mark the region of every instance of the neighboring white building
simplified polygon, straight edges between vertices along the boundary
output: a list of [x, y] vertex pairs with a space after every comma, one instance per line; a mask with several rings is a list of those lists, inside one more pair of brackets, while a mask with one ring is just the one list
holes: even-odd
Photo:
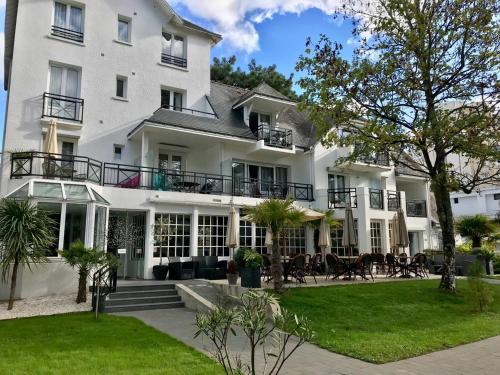
[[[399, 173], [383, 158], [373, 158], [341, 168], [335, 168], [336, 157], [348, 151], [341, 148], [325, 150], [316, 141], [314, 128], [305, 116], [297, 112], [295, 103], [264, 83], [252, 91], [210, 82], [210, 51], [222, 37], [180, 18], [164, 0], [112, 0], [100, 1], [8, 0], [6, 5], [5, 46], [5, 85], [8, 95], [0, 187], [0, 195], [31, 197], [50, 212], [59, 225], [58, 240], [51, 251], [51, 262], [32, 274], [25, 270], [20, 277], [19, 297], [63, 292], [74, 289], [74, 274], [63, 264], [56, 251], [81, 238], [88, 246], [101, 246], [105, 243], [108, 224], [120, 217], [142, 229], [127, 250], [127, 268], [121, 271], [128, 277], [152, 278], [152, 269], [161, 259], [184, 260], [194, 256], [230, 256], [224, 237], [231, 203], [241, 210], [257, 204], [267, 197], [291, 196], [304, 207], [336, 210], [335, 216], [341, 218], [348, 198], [355, 208], [361, 252], [389, 252], [389, 221], [400, 204], [407, 211], [412, 254], [435, 245], [429, 238], [430, 227], [428, 182], [422, 177]], [[315, 252], [315, 235], [311, 228], [290, 229], [287, 244], [288, 253]], [[265, 252], [265, 229], [240, 220], [240, 244]], [[51, 120], [57, 122], [59, 155], [43, 154], [44, 138]], [[341, 230], [334, 230], [332, 250], [344, 257], [345, 252], [339, 241]], [[155, 232], [154, 225], [160, 218], [169, 223], [169, 237]]]

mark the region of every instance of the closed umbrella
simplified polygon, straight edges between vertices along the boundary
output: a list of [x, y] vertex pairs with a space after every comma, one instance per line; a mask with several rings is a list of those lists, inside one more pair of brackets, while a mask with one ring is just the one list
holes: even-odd
[[321, 249], [322, 254], [322, 258], [325, 262], [325, 268], [326, 266], [326, 248], [331, 246], [330, 226], [325, 219], [326, 218], [323, 218], [320, 223], [319, 232], [318, 245]]
[[57, 125], [55, 121], [51, 120], [49, 123], [47, 132], [44, 144], [44, 152], [52, 154], [58, 154], [57, 135]]
[[343, 246], [348, 248], [349, 262], [352, 255], [352, 247], [357, 246], [357, 237], [355, 231], [353, 214], [352, 209], [348, 204], [345, 210], [345, 215], [343, 229], [343, 236], [342, 240]]
[[271, 227], [268, 226], [266, 230], [265, 242], [265, 246], [268, 248], [272, 247], [273, 243], [273, 236], [272, 232]]
[[237, 219], [237, 215], [234, 206], [230, 207], [228, 224], [226, 238], [226, 246], [233, 250], [239, 246], [239, 222]]
[[398, 244], [397, 242], [398, 247], [403, 247], [403, 251], [405, 251], [405, 247], [409, 246], [409, 237], [406, 224], [404, 212], [402, 208], [399, 208], [397, 212], [397, 216], [398, 228], [397, 236]]
[[391, 252], [395, 253], [395, 252], [398, 247], [398, 225], [397, 214], [395, 214], [392, 220], [391, 234], [390, 238], [390, 242]]

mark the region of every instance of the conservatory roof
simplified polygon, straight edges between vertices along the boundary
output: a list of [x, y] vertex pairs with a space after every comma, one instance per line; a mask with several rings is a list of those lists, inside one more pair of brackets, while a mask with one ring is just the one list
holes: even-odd
[[38, 180], [34, 179], [27, 182], [6, 196], [7, 198], [20, 199], [27, 199], [31, 198], [47, 200], [68, 201], [84, 203], [90, 203], [92, 202], [100, 204], [109, 205], [110, 203], [98, 193], [95, 190], [92, 186], [84, 183], [80, 183], [60, 181], [56, 181]]

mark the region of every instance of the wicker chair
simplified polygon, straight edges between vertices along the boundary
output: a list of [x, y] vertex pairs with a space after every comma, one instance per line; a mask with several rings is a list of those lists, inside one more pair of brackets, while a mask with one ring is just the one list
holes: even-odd
[[271, 269], [271, 260], [269, 256], [270, 255], [264, 254], [262, 255], [263, 263], [261, 273], [261, 278], [262, 276], [264, 282], [269, 283], [269, 282], [272, 278]]
[[372, 256], [372, 258], [373, 266], [374, 264], [376, 270], [376, 274], [379, 274], [379, 272], [385, 273], [385, 265], [386, 267], [385, 257], [383, 254], [379, 253], [374, 253], [370, 255]]
[[325, 257], [328, 268], [326, 271], [326, 280], [327, 280], [329, 276], [333, 276], [332, 280], [334, 280], [345, 273], [345, 265], [344, 263], [337, 255], [333, 254], [326, 254], [326, 257]]
[[359, 275], [363, 279], [368, 280], [368, 279], [367, 275], [371, 276], [372, 280], [374, 280], [373, 275], [371, 270], [373, 265], [372, 261], [372, 257], [371, 254], [365, 253], [360, 255], [359, 255], [355, 263], [354, 272], [354, 276]]
[[319, 259], [317, 255], [311, 256], [310, 254], [306, 254], [306, 260], [308, 255], [309, 255], [310, 260], [306, 265], [305, 270], [305, 274], [313, 277], [316, 284], [317, 284], [317, 281], [315, 276], [318, 274], [318, 259]]
[[429, 278], [427, 271], [426, 272], [427, 259], [426, 255], [422, 253], [417, 253], [410, 262], [409, 267], [410, 272], [414, 272], [416, 277], [424, 278], [425, 277]]
[[305, 267], [306, 265], [306, 259], [305, 255], [301, 254], [297, 254], [292, 260], [292, 262], [290, 266], [290, 273], [289, 273], [291, 277], [295, 278], [297, 284], [298, 283], [306, 283], [305, 275], [306, 275]]
[[396, 276], [397, 272], [396, 265], [397, 267], [395, 255], [391, 253], [387, 253], [386, 256], [386, 263], [388, 268], [387, 269], [386, 277], [392, 277]]

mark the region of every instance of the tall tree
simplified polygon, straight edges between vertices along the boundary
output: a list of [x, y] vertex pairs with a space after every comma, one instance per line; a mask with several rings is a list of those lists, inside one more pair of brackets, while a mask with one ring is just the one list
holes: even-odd
[[224, 57], [220, 59], [215, 57], [211, 66], [211, 79], [215, 81], [234, 86], [250, 89], [257, 87], [260, 83], [264, 82], [292, 100], [300, 99], [293, 89], [293, 73], [288, 78], [283, 74], [277, 71], [277, 65], [273, 65], [265, 67], [257, 64], [255, 59], [252, 59], [248, 65], [248, 71], [244, 71], [239, 67], [234, 68], [237, 60], [235, 55], [228, 58]]
[[13, 308], [17, 282], [17, 275], [19, 266], [26, 266], [30, 270], [35, 264], [46, 262], [45, 252], [56, 239], [54, 235], [55, 222], [49, 217], [45, 211], [39, 209], [30, 200], [21, 201], [3, 198], [0, 203], [0, 272], [5, 283], [9, 275], [11, 276], [10, 294], [8, 305], [8, 311]]
[[[406, 168], [428, 175], [435, 198], [442, 232], [445, 264], [439, 288], [455, 291], [455, 244], [452, 212], [449, 191], [461, 190], [469, 194], [477, 185], [499, 181], [500, 171], [496, 161], [500, 159], [500, 128], [498, 120], [500, 40], [499, 2], [495, 0], [382, 0], [369, 4], [355, 0], [349, 0], [336, 16], [348, 17], [353, 23], [353, 38], [359, 43], [349, 62], [342, 57], [343, 46], [323, 36], [315, 43], [308, 41], [305, 54], [298, 60], [297, 69], [305, 72], [305, 77], [298, 81], [304, 92], [303, 109], [307, 109], [316, 126], [322, 143], [328, 146], [335, 144], [358, 145], [348, 159], [353, 161], [365, 153], [391, 151], [392, 160]], [[459, 154], [467, 168], [457, 169], [451, 162], [451, 156]], [[336, 127], [347, 131], [335, 131]]]

